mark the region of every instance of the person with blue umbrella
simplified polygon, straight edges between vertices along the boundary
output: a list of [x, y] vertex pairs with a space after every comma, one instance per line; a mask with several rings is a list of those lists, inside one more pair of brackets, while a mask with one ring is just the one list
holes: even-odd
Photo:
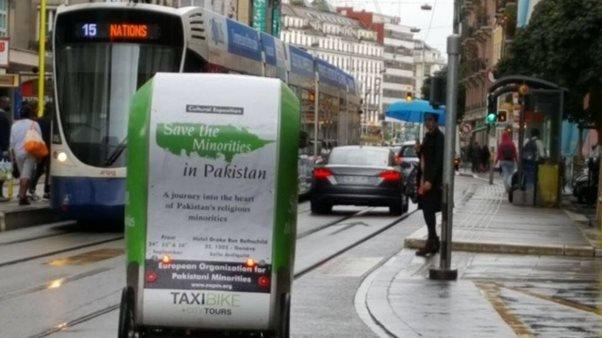
[[424, 218], [428, 231], [428, 237], [424, 247], [416, 251], [416, 256], [426, 256], [439, 252], [440, 242], [436, 232], [436, 213], [442, 211], [442, 201], [443, 191], [442, 187], [444, 148], [444, 134], [440, 131], [438, 122], [439, 118], [438, 113], [425, 113], [425, 126], [427, 130], [421, 145], [420, 145], [418, 154], [420, 161], [417, 179], [418, 207], [422, 210]]
[[420, 123], [424, 122], [426, 114], [435, 114], [438, 120], [437, 121], [439, 125], [444, 125], [445, 121], [445, 111], [443, 107], [436, 109], [426, 100], [413, 99], [411, 100], [403, 100], [392, 103], [387, 109], [386, 116], [389, 119], [408, 122]]

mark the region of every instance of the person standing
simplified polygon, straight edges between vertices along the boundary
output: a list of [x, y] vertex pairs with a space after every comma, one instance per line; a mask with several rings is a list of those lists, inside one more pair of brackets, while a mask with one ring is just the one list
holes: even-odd
[[41, 130], [39, 124], [35, 121], [36, 115], [34, 108], [27, 104], [23, 104], [20, 110], [20, 119], [12, 125], [10, 136], [10, 149], [13, 161], [13, 165], [16, 165], [20, 173], [19, 198], [19, 205], [29, 205], [30, 202], [27, 196], [27, 192], [30, 184], [30, 180], [34, 172], [36, 164], [36, 158], [25, 150], [25, 144], [27, 132], [32, 128], [41, 135]]
[[[32, 178], [29, 190], [31, 198], [35, 200], [40, 198], [35, 194], [38, 182], [41, 176], [45, 174], [44, 185], [44, 191], [43, 198], [48, 200], [50, 191], [49, 180], [50, 154], [40, 159]], [[51, 143], [51, 123], [53, 116], [53, 109], [52, 104], [46, 104], [44, 116], [38, 120], [41, 130], [41, 135], [43, 140], [48, 147]]]
[[[10, 134], [11, 124], [9, 116], [10, 106], [10, 101], [8, 97], [2, 96], [0, 99], [0, 160], [9, 160], [8, 152], [9, 148]], [[3, 189], [4, 181], [0, 179], [0, 201], [7, 201], [8, 199], [4, 197], [3, 193]]]
[[489, 149], [487, 145], [483, 145], [481, 148], [480, 153], [479, 151], [481, 158], [481, 172], [485, 172], [488, 171], [490, 163], [491, 155]]
[[420, 148], [419, 155], [420, 160], [418, 182], [418, 206], [422, 209], [424, 218], [428, 232], [428, 237], [424, 247], [415, 252], [417, 256], [425, 256], [429, 254], [433, 254], [439, 251], [440, 242], [436, 232], [436, 213], [441, 211], [442, 195], [443, 160], [444, 140], [444, 134], [438, 129], [437, 115], [431, 114], [426, 114], [425, 123], [427, 130]]
[[517, 158], [517, 150], [515, 145], [509, 133], [505, 131], [502, 135], [502, 140], [498, 147], [496, 157], [496, 167], [499, 165], [502, 171], [502, 176], [503, 182], [506, 192], [510, 192], [512, 181], [512, 176], [516, 170]]
[[479, 157], [480, 151], [480, 147], [478, 142], [474, 141], [470, 149], [470, 154], [469, 154], [472, 164], [472, 172], [474, 173], [478, 173], [479, 171], [479, 167], [480, 155]]
[[535, 186], [536, 182], [538, 168], [538, 164], [545, 159], [546, 155], [543, 143], [539, 138], [540, 134], [539, 129], [533, 128], [530, 132], [530, 137], [523, 146], [522, 156], [524, 176], [524, 183], [526, 188], [531, 188]]

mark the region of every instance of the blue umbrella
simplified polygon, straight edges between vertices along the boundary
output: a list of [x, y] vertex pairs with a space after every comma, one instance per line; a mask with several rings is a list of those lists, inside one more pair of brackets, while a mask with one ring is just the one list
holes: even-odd
[[386, 118], [402, 121], [418, 123], [423, 123], [425, 114], [438, 114], [438, 121], [440, 125], [445, 125], [445, 112], [444, 108], [436, 109], [432, 107], [428, 101], [424, 100], [410, 100], [412, 101], [403, 100], [395, 102], [388, 107], [386, 113]]

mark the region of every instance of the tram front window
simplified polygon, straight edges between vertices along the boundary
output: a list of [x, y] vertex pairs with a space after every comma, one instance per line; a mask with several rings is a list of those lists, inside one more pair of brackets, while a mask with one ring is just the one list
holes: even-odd
[[62, 46], [57, 52], [57, 88], [61, 122], [66, 141], [76, 157], [85, 164], [98, 167], [121, 167], [125, 165], [125, 149], [130, 99], [137, 89], [145, 83], [157, 72], [178, 72], [181, 49], [174, 47], [143, 44], [117, 43], [88, 43]]

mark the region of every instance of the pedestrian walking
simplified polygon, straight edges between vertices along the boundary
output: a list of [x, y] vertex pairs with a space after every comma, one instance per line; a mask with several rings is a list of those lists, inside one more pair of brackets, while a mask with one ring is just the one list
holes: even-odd
[[[11, 124], [9, 115], [10, 107], [10, 101], [8, 97], [2, 96], [0, 99], [0, 161], [4, 162], [11, 161], [8, 153], [9, 149], [10, 135]], [[3, 202], [8, 200], [3, 193], [3, 188], [5, 177], [0, 177], [0, 201]]]
[[480, 150], [479, 152], [481, 165], [481, 172], [485, 172], [488, 171], [490, 163], [491, 157], [491, 155], [489, 149], [487, 145], [483, 145]]
[[418, 156], [420, 160], [418, 180], [418, 206], [422, 209], [423, 215], [428, 231], [428, 237], [424, 247], [416, 251], [416, 255], [421, 256], [437, 253], [439, 250], [440, 242], [436, 232], [436, 213], [441, 211], [442, 193], [443, 158], [444, 140], [444, 136], [438, 127], [438, 119], [436, 115], [432, 114], [427, 114], [425, 123], [427, 130], [420, 148]]
[[[40, 159], [32, 178], [29, 190], [30, 196], [33, 200], [40, 199], [36, 192], [38, 182], [42, 175], [45, 175], [44, 179], [43, 198], [48, 200], [50, 191], [49, 181], [50, 155], [48, 155]], [[37, 120], [40, 126], [42, 138], [46, 145], [50, 146], [51, 130], [51, 122], [53, 118], [53, 108], [52, 104], [46, 104], [44, 111], [45, 111], [45, 115]]]
[[477, 173], [479, 172], [479, 168], [480, 156], [479, 157], [480, 151], [480, 147], [478, 142], [474, 141], [471, 146], [470, 149], [469, 155], [472, 165], [472, 171], [473, 173]]
[[13, 163], [18, 169], [20, 177], [19, 194], [19, 205], [29, 205], [30, 202], [27, 196], [27, 192], [29, 187], [31, 178], [34, 173], [37, 161], [36, 157], [26, 150], [26, 144], [29, 132], [31, 129], [34, 133], [38, 133], [39, 138], [41, 141], [41, 130], [39, 125], [35, 120], [36, 116], [34, 108], [27, 104], [23, 104], [20, 110], [20, 119], [13, 124], [11, 128], [10, 139], [10, 147]]
[[505, 131], [502, 135], [502, 140], [498, 147], [496, 157], [496, 167], [501, 167], [503, 183], [506, 190], [506, 192], [510, 192], [511, 187], [512, 183], [512, 176], [516, 170], [517, 158], [517, 150], [515, 145], [509, 133]]

